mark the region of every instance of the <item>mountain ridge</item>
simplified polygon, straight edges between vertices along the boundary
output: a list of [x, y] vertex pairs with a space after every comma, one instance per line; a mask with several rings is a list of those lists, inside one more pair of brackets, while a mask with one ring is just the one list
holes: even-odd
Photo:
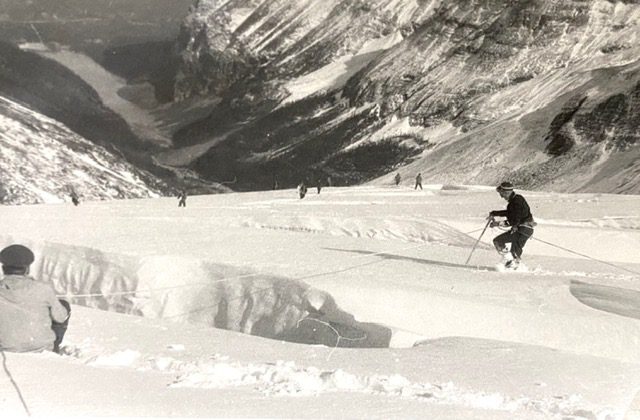
[[[158, 129], [170, 136], [159, 149], [112, 133], [108, 114], [95, 124], [106, 124], [105, 133], [75, 127], [68, 115], [60, 121], [88, 138], [103, 136], [102, 145], [122, 150], [127, 159], [169, 181], [172, 177], [195, 182], [198, 192], [231, 180], [236, 191], [292, 187], [303, 181], [310, 185], [394, 184], [392, 177], [398, 172], [407, 184], [420, 172], [425, 183], [495, 184], [509, 179], [520, 188], [570, 192], [640, 193], [640, 146], [638, 141], [640, 104], [640, 1], [587, 0], [560, 2], [549, 0], [450, 0], [332, 0], [320, 3], [310, 0], [198, 0], [186, 11], [155, 10], [146, 20], [155, 27], [169, 21], [166, 36], [152, 32], [142, 41], [136, 28], [117, 36], [100, 26], [117, 17], [124, 28], [135, 23], [151, 4], [143, 0], [118, 11], [105, 5], [58, 14], [41, 11], [35, 14], [55, 25], [68, 18], [100, 16], [99, 38], [84, 26], [72, 34], [73, 46], [58, 45], [49, 32], [41, 32], [48, 49], [85, 52], [110, 71], [126, 78], [128, 84], [108, 92], [145, 109], [152, 131], [126, 120], [121, 132], [150, 133]], [[186, 16], [178, 32], [175, 28], [176, 13]], [[6, 30], [8, 21], [0, 15], [0, 31]], [[22, 16], [27, 10], [14, 7], [8, 11]], [[41, 103], [24, 104], [42, 111]], [[9, 90], [21, 85], [10, 80]]]
[[[420, 170], [427, 181], [447, 181], [493, 184], [503, 179], [513, 179], [524, 187], [587, 191], [604, 188], [612, 192], [635, 193], [640, 191], [637, 169], [632, 169], [616, 181], [617, 174], [608, 171], [609, 183], [587, 176], [607, 159], [623, 157], [617, 153], [637, 153], [637, 73], [633, 68], [637, 64], [640, 14], [638, 2], [604, 1], [557, 2], [549, 1], [483, 1], [459, 2], [379, 0], [353, 2], [331, 1], [313, 21], [306, 18], [313, 9], [305, 2], [282, 1], [274, 2], [201, 0], [183, 26], [183, 62], [176, 86], [177, 97], [214, 93], [227, 98], [211, 116], [213, 122], [224, 112], [249, 119], [258, 114], [265, 118], [292, 93], [285, 90], [292, 79], [327, 66], [329, 61], [355, 54], [375, 35], [378, 39], [393, 32], [401, 33], [403, 40], [380, 51], [343, 85], [326, 92], [325, 103], [308, 112], [291, 111], [293, 120], [308, 121], [313, 113], [345, 108], [338, 114], [354, 114], [359, 133], [324, 152], [312, 150], [313, 157], [300, 158], [296, 145], [315, 141], [311, 138], [292, 141], [286, 161], [300, 169], [285, 175], [293, 186], [300, 179], [330, 176], [341, 183], [390, 182], [385, 173], [398, 170], [408, 177]], [[494, 164], [490, 156], [476, 164], [437, 155], [440, 145], [490, 129], [490, 125], [515, 116], [529, 120], [538, 118], [547, 130], [512, 128], [512, 134], [531, 138], [517, 148], [520, 155], [535, 154], [538, 163], [532, 164], [529, 157]], [[409, 136], [420, 151], [398, 161], [391, 154], [376, 174], [344, 169], [367, 157], [346, 157], [351, 144], [378, 143], [372, 140], [403, 118], [410, 122], [405, 132], [391, 133], [381, 141], [403, 146]], [[255, 139], [279, 135], [257, 127], [252, 133], [227, 137], [226, 144], [218, 144], [194, 163], [193, 167], [206, 167], [236, 145], [245, 144], [245, 154], [264, 150], [265, 140]], [[227, 163], [225, 171], [235, 171], [264, 180], [283, 163], [270, 157], [256, 163], [263, 169], [247, 171], [243, 156], [236, 156], [236, 166]], [[569, 181], [575, 168], [582, 170], [583, 183], [573, 187]], [[277, 148], [294, 124], [276, 127], [282, 133], [279, 141], [267, 140]], [[542, 119], [534, 113], [559, 106], [561, 111]], [[580, 91], [578, 73], [583, 74], [582, 85], [592, 84], [594, 89]], [[189, 131], [189, 137], [207, 139], [207, 133]], [[314, 132], [330, 132], [329, 128], [319, 123]], [[617, 98], [602, 93], [615, 88]], [[357, 111], [368, 107], [375, 117]], [[323, 46], [321, 54], [304, 55]], [[455, 175], [450, 177], [441, 170], [445, 167]], [[493, 142], [504, 133], [493, 132]], [[256, 69], [253, 73], [243, 73], [245, 68]], [[262, 61], [258, 67], [250, 65], [252, 61]], [[405, 170], [402, 166], [418, 159]], [[619, 86], [627, 78], [624, 90]], [[575, 90], [577, 99], [568, 94]]]

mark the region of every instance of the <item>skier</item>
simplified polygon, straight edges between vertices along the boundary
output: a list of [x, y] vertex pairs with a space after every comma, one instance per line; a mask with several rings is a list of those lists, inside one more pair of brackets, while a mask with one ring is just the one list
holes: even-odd
[[[500, 217], [506, 217], [506, 220], [500, 222], [493, 220], [490, 223], [490, 227], [503, 226], [510, 227], [510, 230], [501, 234], [494, 238], [493, 242], [496, 249], [506, 259], [505, 268], [516, 269], [520, 263], [524, 245], [533, 234], [535, 223], [528, 204], [524, 198], [520, 195], [515, 193], [513, 185], [509, 182], [503, 182], [496, 189], [500, 196], [508, 202], [506, 210], [494, 210], [489, 213], [489, 218]], [[510, 250], [506, 246], [507, 242], [511, 244]]]
[[398, 173], [397, 172], [394, 178], [395, 184], [397, 187], [400, 184], [401, 180], [401, 175]]
[[416, 177], [415, 184], [414, 190], [415, 189], [419, 188], [417, 187], [419, 186], [421, 190], [423, 189], [422, 184], [422, 178], [421, 173], [418, 173]]
[[320, 194], [322, 186], [322, 181], [320, 177], [318, 177], [317, 184], [317, 194]]
[[50, 284], [36, 280], [29, 275], [29, 269], [34, 260], [34, 254], [30, 249], [22, 245], [15, 244], [7, 247], [0, 251], [0, 261], [4, 275], [0, 282], [0, 350], [19, 352], [25, 352], [47, 350], [59, 351], [59, 347], [66, 331], [70, 313], [70, 307], [67, 301], [57, 299], [54, 289]]
[[70, 197], [74, 206], [78, 206], [80, 202], [79, 199], [79, 197], [75, 191], [76, 190], [72, 190], [70, 194]]
[[307, 192], [307, 188], [304, 182], [303, 181], [298, 185], [297, 189], [300, 199], [303, 199], [305, 196]]
[[181, 190], [177, 197], [179, 199], [178, 206], [179, 207], [186, 207], [186, 204], [187, 194], [185, 189]]

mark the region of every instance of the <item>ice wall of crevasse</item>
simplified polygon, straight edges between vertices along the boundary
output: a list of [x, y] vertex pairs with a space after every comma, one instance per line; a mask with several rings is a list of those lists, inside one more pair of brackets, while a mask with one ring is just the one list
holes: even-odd
[[120, 156], [88, 141], [59, 122], [32, 110], [12, 100], [0, 96], [0, 160], [3, 164], [0, 168], [0, 202], [15, 204], [70, 201], [68, 197], [72, 189], [84, 200], [91, 199], [160, 197], [160, 190], [165, 184], [149, 173], [136, 168]]
[[[39, 243], [26, 243], [38, 257], [30, 272], [35, 278], [53, 283], [60, 298], [64, 298], [75, 304], [122, 313], [179, 322], [186, 322], [292, 342], [343, 347], [372, 347], [409, 346], [423, 337], [395, 330], [398, 336], [392, 343], [392, 329], [379, 324], [360, 322], [353, 315], [343, 311], [329, 294], [298, 281], [245, 271], [232, 267], [177, 255], [164, 255], [137, 257], [107, 253], [94, 249], [47, 242]], [[3, 246], [13, 242], [10, 238], [3, 238]]]

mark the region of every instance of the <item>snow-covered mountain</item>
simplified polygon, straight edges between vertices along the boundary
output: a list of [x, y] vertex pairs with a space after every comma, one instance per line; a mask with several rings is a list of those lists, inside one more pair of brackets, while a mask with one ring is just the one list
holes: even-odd
[[[640, 147], [638, 143], [638, 113], [640, 6], [637, 2], [597, 0], [559, 2], [552, 0], [489, 1], [343, 0], [198, 0], [192, 7], [164, 1], [155, 8], [146, 0], [135, 2], [99, 2], [81, 10], [47, 2], [32, 7], [13, 0], [5, 0], [6, 10], [0, 17], [0, 34], [15, 43], [30, 41], [46, 50], [38, 53], [69, 68], [67, 73], [40, 58], [22, 56], [4, 46], [5, 95], [60, 122], [87, 139], [109, 149], [115, 145], [131, 163], [172, 183], [193, 184], [197, 192], [223, 190], [222, 183], [236, 190], [271, 189], [276, 181], [281, 188], [301, 182], [346, 185], [363, 183], [388, 184], [397, 171], [407, 183], [420, 171], [425, 182], [495, 184], [507, 179], [522, 187], [545, 190], [632, 193], [640, 192]], [[55, 36], [77, 22], [66, 39]], [[187, 15], [178, 35], [175, 22]], [[156, 32], [165, 25], [166, 33]]]
[[295, 0], [200, 0], [184, 25], [181, 40], [183, 62], [176, 81], [176, 98], [215, 94], [225, 98], [209, 118], [178, 133], [176, 143], [186, 145], [223, 138], [191, 164], [204, 175], [226, 178], [232, 173], [243, 175], [245, 186], [268, 185], [275, 172], [289, 184], [330, 175], [336, 181], [346, 183], [368, 181], [398, 168], [407, 177], [421, 171], [425, 180], [494, 183], [508, 178], [522, 186], [568, 191], [602, 191], [632, 193], [640, 191], [638, 113], [640, 6], [637, 2], [596, 0], [559, 2], [551, 0], [494, 1], [336, 0], [323, 2]]
[[73, 190], [83, 199], [133, 198], [158, 197], [168, 186], [152, 175], [137, 168], [120, 156], [85, 139], [61, 123], [25, 107], [10, 99], [0, 96], [0, 199], [2, 203], [16, 204], [70, 201], [69, 195]]
[[[154, 153], [170, 142], [150, 111], [123, 98], [118, 92], [128, 87], [126, 82], [106, 70], [88, 56], [61, 46], [53, 48], [41, 43], [21, 44], [22, 48], [0, 41], [0, 96], [4, 101], [0, 114], [8, 127], [20, 127], [0, 134], [5, 141], [11, 143], [25, 156], [29, 157], [31, 168], [42, 174], [62, 174], [46, 183], [37, 183], [38, 177], [32, 177], [33, 184], [27, 189], [28, 178], [20, 177], [11, 158], [0, 162], [4, 170], [3, 183], [21, 185], [1, 197], [3, 203], [26, 203], [65, 199], [70, 187], [60, 190], [61, 182], [71, 180], [62, 171], [68, 170], [51, 160], [33, 140], [35, 138], [55, 144], [62, 140], [64, 154], [64, 146], [74, 142], [75, 159], [67, 155], [65, 167], [84, 166], [83, 156], [93, 161], [92, 153], [106, 156], [107, 165], [123, 166], [125, 172], [134, 174], [141, 182], [139, 191], [127, 180], [89, 177], [85, 183], [80, 178], [74, 181], [77, 192], [82, 192], [86, 198], [147, 197], [150, 193], [171, 194], [178, 188], [192, 187], [194, 191], [209, 192], [225, 190], [224, 186], [203, 182], [189, 171], [159, 166], [154, 159]], [[43, 193], [38, 198], [27, 190], [40, 190], [41, 186], [50, 183], [50, 188], [44, 192], [52, 196], [45, 199]], [[78, 148], [77, 138], [90, 142]], [[46, 123], [39, 122], [44, 118]]]

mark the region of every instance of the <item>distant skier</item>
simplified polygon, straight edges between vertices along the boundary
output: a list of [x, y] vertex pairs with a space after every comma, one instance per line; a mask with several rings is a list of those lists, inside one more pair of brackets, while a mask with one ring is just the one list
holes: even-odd
[[305, 196], [307, 192], [307, 188], [304, 182], [302, 182], [298, 185], [297, 189], [300, 199], [303, 199]]
[[394, 178], [395, 185], [398, 186], [400, 184], [401, 180], [401, 175], [398, 173], [397, 172]]
[[273, 178], [273, 190], [277, 190], [279, 187], [279, 183], [277, 175], [274, 175]]
[[422, 178], [421, 173], [418, 173], [415, 180], [415, 185], [414, 189], [417, 189], [419, 186], [421, 190], [423, 189], [422, 184]]
[[74, 206], [78, 206], [80, 202], [78, 194], [73, 190], [72, 190], [70, 194], [70, 197]]
[[[501, 234], [494, 238], [493, 242], [497, 251], [506, 258], [505, 267], [513, 269], [517, 268], [520, 262], [524, 246], [528, 239], [533, 235], [535, 223], [528, 204], [524, 198], [520, 195], [515, 193], [513, 185], [509, 182], [503, 182], [496, 189], [500, 196], [508, 202], [506, 210], [494, 210], [489, 213], [489, 217], [506, 217], [506, 220], [500, 222], [493, 220], [490, 224], [491, 227], [501, 226], [510, 227], [510, 230]], [[511, 244], [510, 250], [506, 246], [507, 242]]]
[[187, 194], [185, 189], [181, 190], [177, 197], [179, 201], [178, 203], [178, 207], [186, 207], [186, 204]]
[[320, 194], [322, 186], [322, 182], [321, 178], [318, 178], [316, 188], [317, 186], [317, 194]]

